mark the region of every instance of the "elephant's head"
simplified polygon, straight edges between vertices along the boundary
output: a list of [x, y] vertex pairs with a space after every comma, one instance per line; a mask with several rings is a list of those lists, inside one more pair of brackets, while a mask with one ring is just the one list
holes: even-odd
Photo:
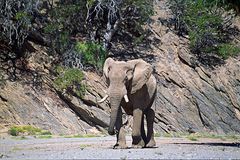
[[128, 95], [133, 94], [143, 87], [143, 85], [147, 82], [150, 77], [152, 72], [152, 68], [151, 65], [140, 59], [128, 61], [127, 62], [123, 61], [115, 61], [111, 58], [109, 58], [105, 61], [103, 70], [107, 85], [108, 85], [107, 94], [108, 95], [103, 98], [104, 101], [109, 95], [111, 107], [110, 123], [109, 127], [108, 132], [111, 135], [115, 134], [114, 128], [119, 112], [120, 108], [120, 104], [123, 99], [125, 99], [126, 103], [128, 103]]

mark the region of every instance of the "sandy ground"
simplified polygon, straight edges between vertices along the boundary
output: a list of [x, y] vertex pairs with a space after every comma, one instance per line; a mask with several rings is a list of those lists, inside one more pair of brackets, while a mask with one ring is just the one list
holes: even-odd
[[27, 139], [21, 140], [14, 139], [10, 137], [0, 138], [0, 159], [70, 159], [240, 159], [240, 142], [232, 141], [225, 141], [218, 139], [198, 139], [198, 141], [191, 141], [187, 139], [183, 138], [168, 138], [158, 137], [156, 138], [157, 146], [154, 148], [134, 149], [130, 147], [131, 145], [131, 137], [127, 137], [127, 144], [129, 147], [129, 149], [120, 149], [118, 150], [110, 148], [115, 144], [115, 137], [106, 136], [108, 137], [80, 138], [67, 138], [59, 137], [47, 139], [40, 139], [31, 137], [27, 137]]

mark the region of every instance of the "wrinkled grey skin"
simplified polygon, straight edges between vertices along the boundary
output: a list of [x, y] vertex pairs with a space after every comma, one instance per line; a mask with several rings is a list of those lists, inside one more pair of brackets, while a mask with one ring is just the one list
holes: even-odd
[[[150, 147], [154, 147], [156, 144], [154, 139], [153, 126], [154, 119], [155, 113], [151, 108], [156, 94], [156, 90], [157, 86], [155, 77], [152, 74], [152, 66], [146, 62], [141, 59], [126, 61], [115, 61], [111, 58], [109, 58], [105, 61], [103, 70], [105, 79], [108, 85], [107, 94], [109, 95], [111, 108], [110, 123], [109, 127], [108, 132], [111, 135], [117, 134], [117, 142], [114, 146], [114, 148], [127, 148], [126, 144], [125, 133], [124, 129], [122, 125], [122, 107], [128, 115], [133, 115], [132, 142], [132, 146], [135, 148]], [[147, 126], [147, 135], [145, 134], [144, 125], [144, 115], [146, 116]], [[129, 99], [129, 102], [126, 102], [123, 97], [127, 95]]]

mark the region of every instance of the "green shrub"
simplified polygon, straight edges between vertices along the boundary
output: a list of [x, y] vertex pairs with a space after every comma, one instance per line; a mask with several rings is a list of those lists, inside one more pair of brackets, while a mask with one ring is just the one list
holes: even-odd
[[219, 139], [224, 140], [230, 139], [235, 140], [239, 140], [240, 136], [237, 134], [219, 134], [204, 132], [196, 132], [198, 133], [188, 134], [186, 136], [184, 136], [190, 140], [195, 141], [201, 138]]
[[103, 47], [99, 44], [98, 44], [91, 42], [78, 42], [76, 45], [76, 50], [82, 54], [82, 63], [85, 65], [91, 65], [95, 67], [97, 69], [101, 70], [102, 68], [107, 55], [106, 52]]
[[150, 16], [154, 15], [154, 13], [153, 0], [127, 0], [125, 5], [137, 6], [136, 7], [139, 18], [138, 20], [140, 24], [142, 24], [146, 22], [149, 18]]
[[55, 32], [55, 30], [62, 29], [63, 27], [63, 26], [56, 23], [49, 23], [51, 24], [47, 24], [43, 29], [44, 33], [51, 34]]
[[86, 5], [86, 1], [60, 1], [50, 9], [48, 14], [49, 20], [44, 26], [43, 29], [44, 33], [51, 37], [51, 41], [53, 48], [57, 50], [58, 52], [62, 53], [66, 51], [72, 43], [70, 37], [75, 37], [76, 33], [80, 33], [81, 34], [85, 29], [85, 21], [87, 10]]
[[227, 58], [229, 56], [234, 56], [240, 53], [240, 47], [234, 46], [236, 45], [228, 44], [221, 44], [221, 46], [220, 44], [218, 49], [219, 56], [220, 54], [223, 58]]
[[13, 136], [16, 136], [20, 134], [18, 133], [23, 131], [21, 131], [17, 128], [14, 126], [15, 127], [11, 127], [9, 131], [9, 134]]
[[67, 93], [71, 92], [75, 93], [80, 97], [82, 97], [85, 93], [86, 86], [83, 83], [82, 85], [82, 81], [84, 77], [84, 76], [81, 70], [73, 68], [65, 68], [61, 66], [57, 66], [56, 69], [55, 69], [58, 75], [56, 79], [54, 80], [54, 84], [56, 88], [57, 89], [63, 92], [66, 91]]
[[175, 17], [175, 27], [180, 35], [188, 34], [190, 42], [190, 48], [192, 52], [200, 56], [210, 54], [216, 54], [220, 56], [224, 59], [230, 56], [235, 55], [239, 52], [239, 48], [231, 44], [231, 40], [230, 36], [226, 31], [231, 28], [229, 24], [232, 20], [228, 18], [224, 18], [224, 13], [226, 17], [226, 11], [220, 6], [224, 5], [223, 1], [219, 0], [179, 0], [181, 1], [175, 0], [170, 0], [170, 7]]
[[26, 126], [12, 126], [9, 130], [9, 134], [13, 136], [17, 136], [22, 134], [27, 135], [47, 135], [45, 134], [51, 135], [51, 132], [44, 130], [43, 130], [39, 128], [34, 127], [29, 125], [24, 125]]
[[52, 135], [52, 133], [51, 132], [46, 130], [42, 130], [41, 133], [41, 135]]
[[25, 140], [29, 139], [25, 136], [15, 136], [13, 137], [12, 138], [12, 139], [17, 140]]
[[52, 138], [52, 135], [40, 135], [35, 138], [43, 139], [47, 139]]
[[194, 135], [195, 134], [191, 134], [187, 136], [188, 139], [192, 141], [197, 141], [199, 137]]
[[86, 138], [99, 137], [103, 135], [100, 134], [79, 134], [75, 135], [67, 135], [63, 137], [65, 138]]
[[1, 30], [0, 35], [0, 40], [8, 43], [8, 44], [13, 46], [17, 48], [21, 48], [25, 40], [28, 35], [28, 33], [31, 29], [32, 26], [31, 21], [33, 19], [33, 15], [34, 5], [35, 7], [37, 5], [37, 1], [33, 0], [29, 1], [25, 0], [20, 0], [16, 1], [12, 0], [1, 0], [0, 3], [0, 26]]
[[161, 133], [159, 132], [155, 132], [154, 135], [154, 137], [161, 137]]

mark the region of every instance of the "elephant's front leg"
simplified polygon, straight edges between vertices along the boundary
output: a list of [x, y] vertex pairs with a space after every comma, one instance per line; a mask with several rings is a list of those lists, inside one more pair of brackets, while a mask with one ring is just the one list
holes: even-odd
[[116, 149], [123, 149], [127, 148], [125, 134], [125, 130], [122, 124], [122, 110], [120, 107], [119, 112], [119, 116], [117, 118], [116, 125], [117, 135], [116, 133], [117, 138], [117, 142], [114, 146], [113, 148]]
[[135, 148], [143, 148], [145, 145], [143, 138], [142, 140], [141, 131], [141, 126], [143, 114], [143, 111], [141, 109], [137, 108], [133, 110], [133, 126], [132, 137], [133, 141], [132, 142], [132, 146]]
[[147, 142], [146, 147], [152, 147], [156, 146], [156, 143], [154, 139], [154, 135], [153, 126], [154, 122], [155, 112], [150, 108], [147, 112], [146, 116], [147, 122]]

